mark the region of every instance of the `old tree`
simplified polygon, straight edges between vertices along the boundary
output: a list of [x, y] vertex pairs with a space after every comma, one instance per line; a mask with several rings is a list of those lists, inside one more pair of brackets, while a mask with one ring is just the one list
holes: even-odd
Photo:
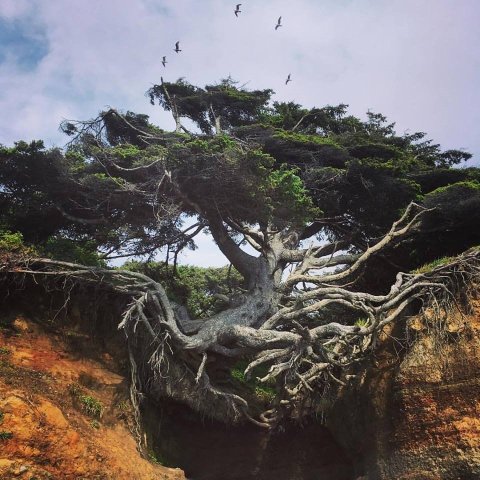
[[[25, 244], [37, 246], [2, 269], [14, 275], [34, 274], [36, 278], [60, 278], [76, 283], [94, 283], [129, 299], [121, 323], [129, 348], [134, 390], [156, 397], [170, 397], [202, 412], [230, 421], [247, 419], [267, 428], [287, 418], [309, 415], [332, 384], [348, 382], [347, 370], [370, 355], [384, 326], [401, 317], [409, 305], [417, 309], [433, 300], [450, 304], [464, 283], [478, 273], [478, 250], [473, 249], [434, 268], [417, 268], [441, 256], [457, 254], [480, 242], [480, 172], [476, 169], [451, 168], [471, 156], [460, 150], [443, 151], [420, 133], [398, 135], [382, 115], [368, 112], [366, 122], [347, 114], [347, 105], [307, 109], [293, 103], [270, 103], [271, 91], [247, 91], [230, 80], [200, 88], [181, 80], [153, 86], [146, 95], [174, 116], [176, 132], [166, 132], [150, 124], [147, 116], [109, 109], [90, 121], [65, 121], [61, 127], [71, 140], [64, 150], [46, 150], [40, 142], [19, 142], [13, 147], [0, 149], [0, 172], [3, 237], [21, 232]], [[184, 248], [194, 248], [195, 237], [201, 232], [208, 232], [231, 266], [208, 292], [208, 309], [193, 311], [159, 281], [178, 275], [177, 256]], [[125, 269], [107, 267], [107, 259], [130, 256], [150, 259], [161, 254], [165, 274], [148, 276], [141, 264]]]

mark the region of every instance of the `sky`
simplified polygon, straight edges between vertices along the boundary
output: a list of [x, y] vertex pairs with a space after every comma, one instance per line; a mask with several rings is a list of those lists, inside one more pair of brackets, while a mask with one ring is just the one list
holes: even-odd
[[[168, 82], [184, 76], [189, 82], [202, 86], [230, 76], [251, 89], [272, 88], [276, 93], [273, 100], [294, 101], [308, 107], [347, 103], [350, 113], [364, 118], [367, 110], [382, 113], [395, 122], [397, 133], [423, 131], [444, 148], [463, 148], [475, 155], [468, 165], [480, 164], [480, 0], [243, 0], [238, 18], [233, 14], [237, 0], [0, 0], [0, 144], [11, 145], [18, 140], [42, 139], [47, 146], [63, 146], [67, 139], [57, 128], [63, 119], [86, 120], [108, 107], [148, 114], [152, 122], [167, 130], [175, 127], [169, 114], [149, 104], [144, 92], [163, 77]], [[224, 260], [210, 247], [205, 236], [197, 254], [183, 259], [202, 264], [223, 264]], [[180, 41], [181, 54], [173, 51], [176, 41]], [[283, 26], [276, 31], [274, 27], [280, 15]], [[161, 65], [163, 54], [167, 57], [167, 67]], [[288, 73], [293, 81], [284, 85]]]

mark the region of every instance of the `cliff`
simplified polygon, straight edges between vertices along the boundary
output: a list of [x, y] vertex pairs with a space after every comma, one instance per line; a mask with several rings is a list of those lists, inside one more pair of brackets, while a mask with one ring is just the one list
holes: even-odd
[[407, 318], [405, 323], [385, 332], [375, 358], [363, 373], [359, 373], [349, 386], [340, 390], [339, 399], [329, 417], [329, 426], [336, 437], [355, 456], [359, 478], [371, 480], [469, 480], [480, 477], [480, 300], [474, 297], [466, 314], [454, 309], [448, 312], [440, 323], [427, 315]]
[[102, 479], [146, 479], [182, 480], [184, 476], [180, 470], [166, 468], [156, 463], [154, 457], [146, 460], [138, 452], [135, 437], [135, 423], [128, 393], [128, 382], [119, 367], [119, 360], [96, 349], [91, 337], [74, 330], [53, 328], [47, 324], [41, 325], [18, 313], [11, 318], [2, 317], [0, 333], [0, 479]]

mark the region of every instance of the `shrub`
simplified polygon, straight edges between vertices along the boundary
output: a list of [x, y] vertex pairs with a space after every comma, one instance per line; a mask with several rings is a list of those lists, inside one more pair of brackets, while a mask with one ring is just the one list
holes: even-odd
[[101, 418], [103, 413], [104, 407], [100, 401], [89, 395], [80, 395], [79, 400], [83, 411], [88, 415], [95, 418]]
[[454, 257], [444, 257], [436, 259], [435, 260], [416, 269], [413, 273], [420, 274], [424, 273], [428, 273], [438, 267], [448, 263], [454, 260]]
[[9, 431], [2, 430], [1, 432], [0, 430], [0, 440], [8, 440], [12, 438], [13, 437], [13, 433]]
[[90, 395], [85, 394], [84, 390], [76, 383], [72, 383], [68, 387], [69, 392], [79, 404], [82, 411], [89, 416], [95, 419], [99, 419], [103, 416], [104, 407], [102, 403], [94, 397]]
[[67, 261], [83, 265], [104, 267], [106, 262], [100, 258], [96, 250], [96, 244], [92, 241], [76, 241], [58, 236], [54, 236], [49, 238], [42, 248], [42, 253], [47, 256], [57, 260]]
[[24, 246], [23, 243], [23, 235], [19, 232], [13, 232], [6, 230], [4, 231], [0, 231], [0, 249], [11, 251], [15, 251], [20, 249]]

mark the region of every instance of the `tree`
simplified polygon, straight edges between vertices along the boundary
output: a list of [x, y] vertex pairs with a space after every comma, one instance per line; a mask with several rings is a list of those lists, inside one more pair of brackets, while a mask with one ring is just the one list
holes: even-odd
[[[479, 243], [478, 213], [480, 204], [480, 175], [477, 169], [454, 170], [450, 167], [471, 155], [460, 151], [441, 152], [439, 146], [423, 140], [423, 133], [398, 136], [384, 116], [370, 112], [366, 122], [346, 114], [347, 105], [307, 109], [293, 103], [269, 103], [271, 90], [249, 92], [229, 80], [202, 89], [181, 81], [153, 86], [146, 94], [174, 116], [177, 128], [173, 134], [151, 126], [146, 116], [110, 110], [87, 122], [64, 122], [63, 129], [72, 139], [65, 154], [23, 144], [1, 151], [2, 202], [10, 207], [1, 220], [11, 231], [22, 230], [15, 207], [19, 200], [27, 202], [34, 176], [31, 166], [55, 157], [57, 167], [42, 184], [34, 183], [39, 211], [47, 205], [61, 214], [44, 234], [92, 240], [105, 259], [128, 254], [153, 254], [163, 247], [175, 275], [176, 257], [183, 248], [193, 248], [196, 234], [208, 229], [219, 249], [244, 280], [229, 291], [211, 291], [222, 302], [196, 318], [156, 279], [138, 271], [91, 267], [45, 258], [19, 260], [11, 272], [61, 276], [74, 282], [94, 282], [131, 299], [121, 323], [129, 348], [135, 389], [184, 402], [197, 410], [232, 422], [245, 418], [268, 428], [288, 417], [308, 415], [313, 400], [322, 395], [332, 382], [343, 382], [344, 370], [370, 355], [384, 326], [400, 317], [418, 299], [440, 298], [447, 303], [460, 282], [478, 276], [478, 249], [435, 269], [409, 274], [409, 270], [439, 255], [457, 253], [458, 245], [465, 248]], [[457, 246], [424, 235], [448, 231], [463, 237]], [[182, 133], [182, 116], [196, 123], [200, 133]], [[379, 284], [371, 281], [371, 264], [388, 283]], [[405, 254], [404, 244], [415, 245], [416, 255]], [[459, 281], [455, 271], [460, 264], [464, 273]], [[29, 161], [18, 159], [23, 150]], [[248, 243], [255, 255], [243, 248]], [[186, 218], [192, 223], [182, 230]], [[448, 199], [456, 198], [454, 209]]]

